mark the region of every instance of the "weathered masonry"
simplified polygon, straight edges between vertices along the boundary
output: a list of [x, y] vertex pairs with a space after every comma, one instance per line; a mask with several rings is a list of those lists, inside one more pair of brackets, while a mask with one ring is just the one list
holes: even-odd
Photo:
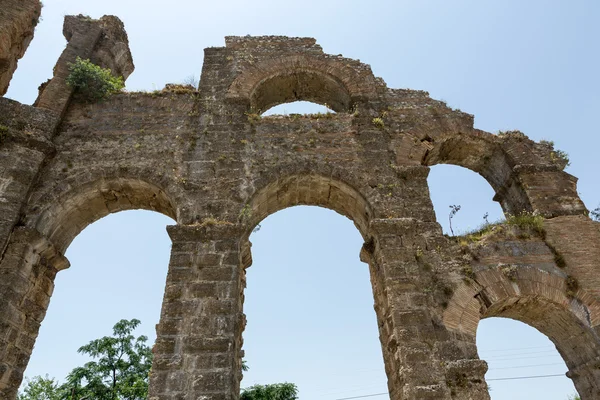
[[[535, 143], [516, 131], [497, 136], [473, 128], [473, 116], [450, 108], [421, 91], [389, 89], [364, 63], [324, 53], [312, 38], [227, 37], [225, 47], [207, 48], [199, 88], [171, 86], [155, 93], [122, 93], [94, 105], [78, 101], [65, 81], [69, 64], [78, 56], [108, 68], [125, 79], [134, 69], [123, 24], [112, 15], [95, 20], [80, 16], [68, 16], [63, 30], [68, 44], [33, 107], [1, 97], [0, 101], [0, 398], [14, 400], [50, 299], [55, 274], [70, 265], [63, 253], [80, 230], [107, 214], [130, 209], [153, 209], [178, 221], [168, 229], [172, 248], [150, 384], [151, 400], [237, 400], [241, 370], [245, 269], [251, 265], [249, 233], [265, 216], [292, 205], [315, 205], [332, 209], [352, 219], [365, 239], [360, 257], [369, 267], [390, 395], [392, 399], [489, 399], [484, 376], [488, 365], [478, 358], [475, 336], [479, 320], [491, 316], [507, 316], [534, 326], [553, 341], [569, 368], [568, 372], [583, 400], [600, 399], [600, 224], [590, 220], [576, 190], [576, 178], [563, 171], [564, 161], [545, 143]], [[533, 224], [497, 226], [476, 240], [445, 238], [435, 218], [426, 179], [431, 165], [447, 163], [462, 166], [482, 175], [496, 191], [496, 198], [507, 214], [537, 213], [543, 217], [543, 230]], [[36, 0], [4, 0], [11, 12], [0, 14], [0, 91], [4, 93], [17, 61], [30, 38], [40, 8]], [[327, 105], [337, 112], [329, 115], [262, 117], [258, 114], [275, 105], [296, 100], [306, 100]]]

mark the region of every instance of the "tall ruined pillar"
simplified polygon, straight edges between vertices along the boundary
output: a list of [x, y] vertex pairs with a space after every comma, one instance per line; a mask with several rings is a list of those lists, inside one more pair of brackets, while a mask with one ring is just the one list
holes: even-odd
[[[57, 249], [50, 240], [34, 229], [21, 226], [23, 208], [44, 162], [55, 155], [56, 149], [53, 139], [56, 128], [60, 123], [62, 115], [68, 106], [72, 91], [66, 84], [65, 80], [68, 73], [68, 63], [74, 61], [77, 56], [90, 59], [97, 64], [109, 68], [116, 74], [126, 77], [134, 70], [123, 25], [118, 18], [110, 16], [97, 20], [79, 16], [66, 17], [64, 31], [69, 42], [55, 69], [55, 76], [43, 89], [36, 107], [26, 106], [5, 98], [0, 98], [0, 399], [10, 400], [15, 398], [52, 293], [55, 274], [69, 265], [62, 253], [63, 249]], [[6, 40], [13, 38], [2, 34], [5, 20], [0, 17], [0, 94], [6, 91], [4, 80], [11, 76], [16, 64], [16, 58], [6, 61]], [[20, 19], [22, 11], [32, 23], [30, 14], [39, 17], [39, 6], [37, 12], [30, 6], [33, 2], [25, 1], [19, 4], [9, 1], [6, 9]], [[10, 57], [16, 56], [21, 50], [15, 52], [20, 42], [11, 47]], [[13, 33], [23, 33], [19, 40], [26, 41], [29, 35], [17, 29]]]
[[44, 160], [55, 153], [55, 147], [51, 140], [55, 128], [59, 121], [52, 112], [22, 105], [17, 102], [4, 98], [0, 98], [0, 255], [5, 249], [12, 230], [17, 223], [24, 203]]
[[0, 303], [0, 399], [15, 399], [38, 334], [39, 328], [47, 309], [54, 286], [54, 279], [57, 272], [70, 266], [68, 260], [44, 237], [38, 232], [29, 228], [22, 227], [15, 229], [0, 265], [0, 292], [2, 296]]
[[401, 218], [370, 221], [370, 231], [373, 241], [365, 245], [361, 253], [362, 260], [369, 263], [375, 299], [375, 305], [391, 400], [442, 399], [489, 400], [484, 376], [488, 366], [485, 362], [478, 359], [475, 343], [454, 337], [443, 326], [441, 312], [451, 294], [451, 287], [445, 282], [447, 277], [434, 270], [425, 260], [428, 252], [435, 252], [436, 236], [440, 237], [439, 224]]
[[149, 399], [156, 400], [187, 399], [230, 400], [238, 399], [241, 376], [241, 334], [244, 322], [242, 311], [242, 275], [240, 255], [240, 245], [241, 229], [230, 224], [216, 224], [205, 226], [170, 226], [168, 231], [173, 243], [160, 322], [157, 326], [157, 339], [153, 350], [154, 359], [150, 380]]
[[449, 242], [442, 234], [441, 226], [436, 222], [427, 184], [428, 168], [420, 166], [404, 166], [396, 168], [397, 178], [382, 183], [392, 188], [378, 212], [383, 218], [371, 219], [368, 229], [367, 240], [361, 251], [361, 260], [369, 264], [382, 350], [388, 382], [389, 393], [392, 400], [436, 399], [490, 400], [484, 377], [488, 365], [478, 358], [474, 339], [458, 337], [446, 329], [443, 320], [443, 312], [451, 297], [455, 286], [450, 273], [450, 264], [444, 255], [448, 252]]
[[36, 107], [26, 106], [5, 98], [0, 98], [0, 254], [4, 249], [13, 228], [18, 220], [20, 212], [43, 162], [54, 155], [56, 150], [53, 142], [53, 138], [56, 128], [60, 124], [62, 116], [68, 105], [73, 90], [65, 83], [69, 70], [69, 63], [75, 61], [76, 57], [89, 58], [95, 63], [112, 70], [114, 74], [119, 75], [125, 78], [133, 71], [133, 64], [129, 50], [127, 37], [122, 22], [116, 17], [108, 16], [95, 20], [82, 16], [66, 16], [63, 31], [69, 42], [54, 69], [55, 76], [42, 88]]
[[66, 82], [69, 72], [70, 64], [74, 63], [78, 57], [82, 59], [89, 59], [95, 64], [105, 68], [110, 68], [114, 75], [123, 77], [125, 79], [133, 72], [134, 68], [128, 44], [128, 39], [122, 22], [114, 16], [103, 16], [100, 20], [95, 20], [80, 14], [79, 16], [66, 16], [63, 29], [63, 34], [69, 43], [63, 52], [54, 68], [53, 78], [41, 87], [39, 96], [35, 103], [37, 107], [54, 111], [58, 115], [63, 115], [70, 101], [73, 90]]
[[1, 4], [0, 21], [0, 96], [3, 96], [6, 92], [13, 74], [16, 69], [18, 60], [23, 56], [34, 35], [34, 30], [39, 21], [42, 5], [39, 0], [3, 0]]

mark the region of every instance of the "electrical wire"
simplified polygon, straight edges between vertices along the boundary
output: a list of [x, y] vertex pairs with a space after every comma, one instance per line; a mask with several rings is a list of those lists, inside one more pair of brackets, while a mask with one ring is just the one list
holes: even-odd
[[546, 364], [541, 364], [529, 365], [517, 366], [503, 367], [489, 368], [488, 371], [494, 370], [513, 369], [523, 368], [532, 367], [552, 366], [561, 365], [566, 365], [563, 363], [548, 363]]
[[491, 356], [487, 357], [483, 356], [481, 356], [481, 358], [486, 359], [495, 359], [509, 357], [526, 355], [539, 354], [551, 353], [559, 355], [557, 354], [559, 353], [555, 350], [546, 350], [544, 351], [528, 352], [511, 354], [507, 354]]
[[527, 350], [535, 349], [548, 348], [553, 348], [553, 346], [545, 345], [545, 346], [525, 347], [520, 348], [504, 349], [478, 349], [479, 352], [483, 353], [492, 352], [496, 352], [500, 351], [504, 352], [508, 351]]
[[352, 397], [348, 397], [335, 399], [336, 400], [346, 400], [363, 398], [370, 397], [380, 396], [384, 395], [388, 395], [390, 394], [386, 392], [384, 393], [380, 393], [365, 395]]
[[[486, 379], [486, 381], [502, 381], [511, 380], [534, 379], [540, 378], [559, 377], [564, 377], [565, 375], [564, 373], [562, 374], [540, 375], [534, 376], [508, 377]], [[389, 395], [389, 393], [385, 392], [383, 393], [377, 393], [359, 396], [339, 398], [334, 400], [348, 400], [364, 398], [380, 396]]]
[[[495, 362], [503, 361], [507, 361], [525, 359], [534, 359], [541, 358], [556, 357], [560, 357], [560, 355], [558, 354], [551, 354], [549, 355], [537, 356], [517, 357], [511, 358], [497, 359], [491, 360]], [[487, 359], [483, 358], [481, 358], [485, 361]]]
[[514, 377], [510, 377], [486, 379], [486, 381], [499, 381], [510, 380], [531, 379], [537, 378], [558, 377], [565, 377], [565, 376], [564, 372], [563, 374], [543, 375], [534, 376]]
[[[512, 352], [519, 351], [518, 353], [510, 354], [494, 355], [480, 358], [484, 360], [503, 361], [507, 361], [525, 359], [530, 359], [545, 358], [559, 356], [556, 352], [556, 349], [551, 346], [535, 346], [533, 347], [526, 347], [507, 349], [502, 349], [480, 350], [480, 354], [483, 354], [491, 352]], [[487, 381], [500, 381], [545, 378], [565, 376], [563, 372], [562, 374], [539, 375], [531, 376], [504, 377], [498, 378], [491, 378], [485, 380]], [[500, 370], [526, 368], [547, 366], [564, 365], [564, 363], [546, 363], [544, 364], [539, 364], [491, 368], [488, 370]], [[389, 395], [386, 391], [382, 393], [376, 393], [358, 396], [338, 398], [334, 400], [350, 400]], [[538, 350], [541, 349], [548, 349], [546, 350], [527, 352], [521, 352], [524, 350]], [[543, 355], [547, 353], [556, 353], [556, 354]]]

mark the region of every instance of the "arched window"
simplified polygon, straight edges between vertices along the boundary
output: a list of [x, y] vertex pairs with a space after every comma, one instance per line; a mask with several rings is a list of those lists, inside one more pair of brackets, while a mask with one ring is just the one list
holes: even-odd
[[320, 104], [337, 112], [348, 112], [352, 107], [350, 95], [344, 84], [334, 77], [321, 72], [302, 70], [295, 70], [276, 74], [263, 81], [253, 90], [250, 101], [253, 110], [263, 112], [277, 105], [297, 101], [306, 101]]
[[85, 228], [68, 247], [66, 254], [72, 267], [57, 274], [54, 292], [31, 358], [25, 373], [28, 377], [49, 375], [63, 383], [66, 375], [75, 367], [81, 366], [90, 359], [77, 353], [77, 349], [92, 340], [111, 334], [111, 327], [121, 319], [138, 319], [143, 323], [136, 331], [136, 336], [145, 335], [149, 338], [147, 345], [151, 346], [155, 338], [155, 327], [159, 319], [169, 258], [171, 242], [165, 230], [165, 225], [174, 223], [172, 219], [156, 212], [142, 211], [123, 211], [103, 218]]
[[244, 311], [247, 316], [247, 325], [244, 334], [245, 358], [250, 369], [245, 373], [241, 387], [287, 381], [297, 384], [303, 399], [338, 398], [387, 392], [387, 387], [369, 277], [369, 267], [359, 261], [358, 253], [363, 243], [362, 237], [350, 220], [330, 210], [317, 207], [298, 206], [276, 212], [261, 222], [261, 229], [251, 235], [253, 264], [247, 271]]
[[541, 398], [551, 400], [568, 400], [569, 396], [576, 393], [573, 383], [565, 374], [568, 370], [567, 366], [553, 343], [543, 334], [534, 328], [524, 323], [511, 319], [494, 317], [481, 320], [477, 332], [477, 345], [480, 358], [488, 363], [488, 371], [486, 375], [486, 380], [491, 388], [490, 393], [492, 400], [497, 400], [521, 398]]
[[331, 114], [336, 112], [324, 105], [319, 104], [307, 101], [295, 101], [292, 102], [280, 104], [271, 108], [267, 110], [262, 114], [263, 116], [276, 115], [287, 115], [289, 116], [297, 114], [310, 114], [314, 115], [325, 114]]
[[493, 201], [494, 191], [487, 181], [478, 174], [465, 168], [453, 165], [434, 165], [431, 169], [428, 179], [428, 183], [431, 197], [438, 222], [442, 226], [444, 233], [451, 235], [461, 235], [477, 229], [487, 223], [494, 223], [504, 219], [504, 215], [500, 206], [497, 202]]

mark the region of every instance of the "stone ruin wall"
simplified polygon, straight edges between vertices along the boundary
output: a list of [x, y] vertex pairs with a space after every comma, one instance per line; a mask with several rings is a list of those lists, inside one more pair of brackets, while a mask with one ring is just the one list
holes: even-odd
[[[111, 15], [98, 20], [69, 16], [64, 20], [67, 45], [54, 70], [54, 77], [42, 86], [34, 107], [0, 97], [0, 399], [14, 400], [52, 293], [55, 274], [70, 265], [64, 254], [72, 239], [89, 224], [113, 212], [131, 209], [151, 209], [172, 217], [178, 224], [167, 228], [173, 243], [154, 355], [149, 398], [156, 400], [194, 399], [229, 400], [238, 399], [241, 370], [245, 269], [252, 263], [248, 234], [264, 217], [292, 205], [315, 205], [329, 208], [352, 219], [366, 241], [359, 256], [369, 265], [383, 356], [391, 399], [490, 399], [484, 377], [488, 365], [478, 357], [474, 336], [480, 319], [493, 316], [511, 317], [534, 326], [553, 341], [569, 368], [568, 372], [583, 400], [600, 399], [600, 224], [589, 219], [576, 190], [576, 178], [563, 171], [564, 164], [547, 145], [534, 142], [517, 132], [497, 136], [473, 128], [473, 116], [450, 108], [421, 91], [390, 89], [364, 63], [324, 53], [314, 39], [278, 37], [227, 37], [225, 47], [206, 48], [199, 88], [173, 86], [151, 93], [121, 93], [95, 105], [79, 102], [65, 82], [69, 62], [86, 57], [126, 78], [134, 69], [123, 24]], [[477, 172], [489, 182], [506, 214], [537, 213], [544, 217], [543, 227], [502, 225], [473, 240], [456, 240], [444, 236], [435, 218], [426, 180], [431, 164], [455, 164]], [[0, 29], [12, 27], [11, 45], [0, 46], [0, 78], [3, 91], [32, 33], [37, 1], [8, 1], [13, 12], [0, 12]], [[336, 114], [260, 117], [260, 113], [274, 105], [302, 99], [330, 106]]]
[[3, 0], [0, 4], [0, 95], [4, 95], [8, 87], [13, 74], [17, 67], [17, 62], [24, 54], [29, 44], [33, 38], [35, 26], [38, 24], [40, 18], [42, 5], [39, 1], [23, 0]]

